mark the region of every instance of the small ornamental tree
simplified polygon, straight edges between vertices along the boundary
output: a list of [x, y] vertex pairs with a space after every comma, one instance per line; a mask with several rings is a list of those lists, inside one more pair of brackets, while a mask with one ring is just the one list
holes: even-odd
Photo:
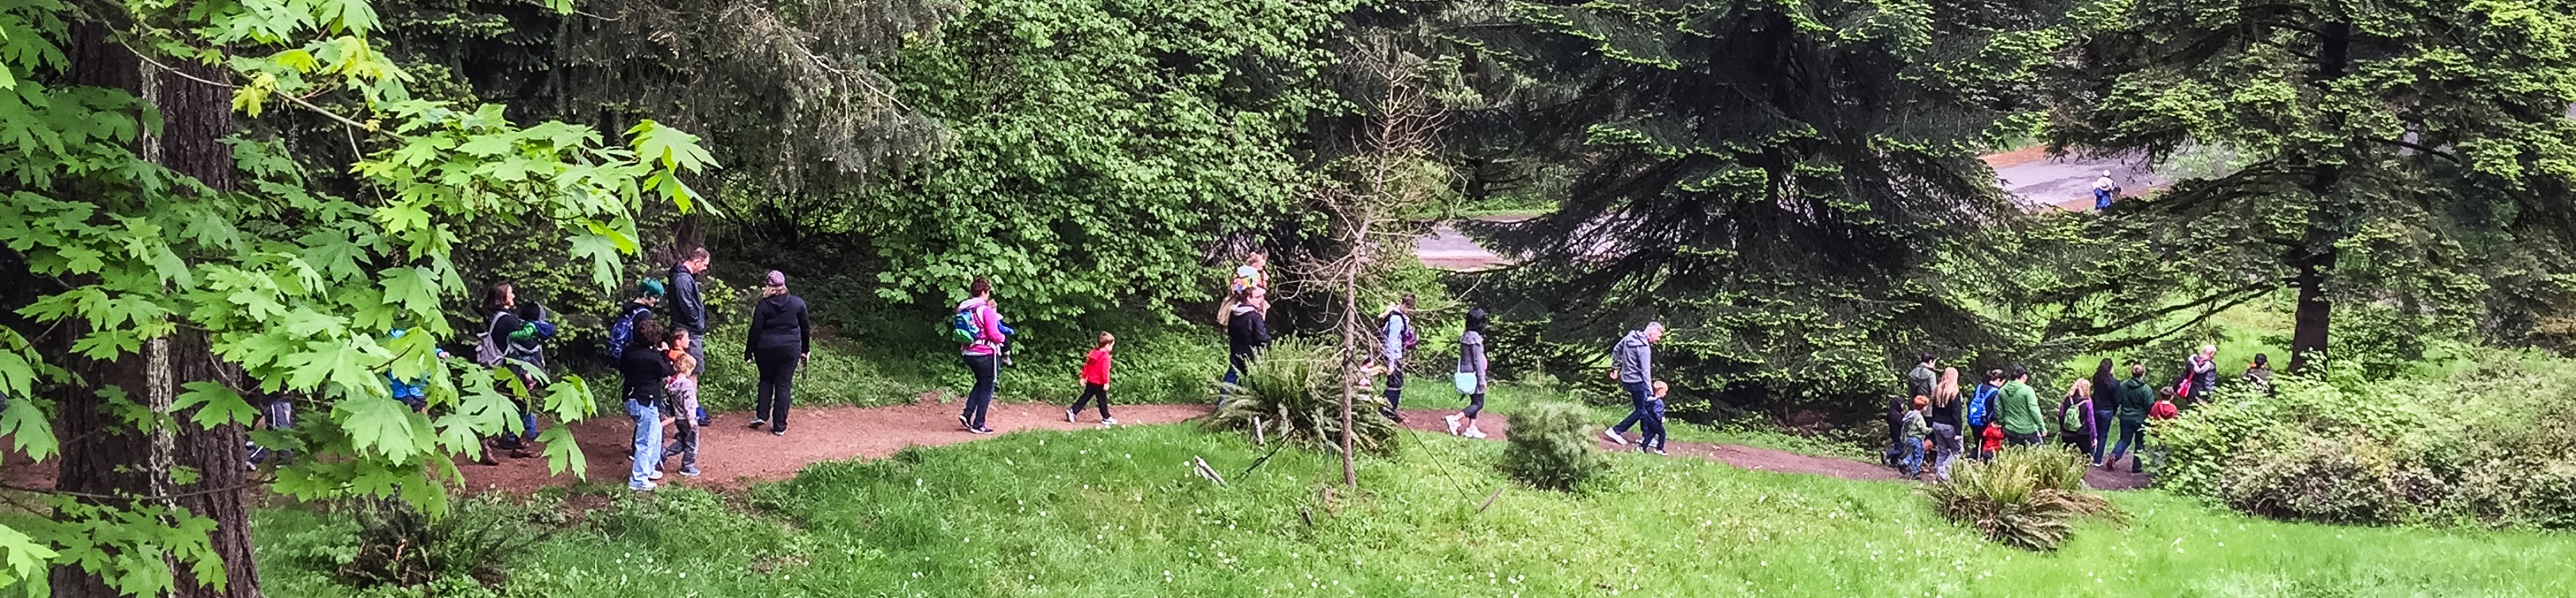
[[[652, 200], [691, 210], [695, 194], [678, 177], [713, 166], [692, 136], [642, 120], [614, 141], [591, 127], [553, 122], [520, 127], [498, 107], [411, 100], [404, 73], [374, 50], [375, 13], [363, 0], [63, 3], [56, 0], [0, 0], [0, 204], [0, 238], [15, 258], [0, 278], [35, 295], [0, 333], [0, 440], [60, 471], [51, 488], [12, 488], [0, 513], [0, 593], [48, 583], [54, 595], [259, 596], [243, 491], [256, 483], [295, 498], [397, 497], [437, 513], [458, 476], [450, 456], [480, 451], [479, 438], [516, 430], [513, 394], [565, 421], [596, 410], [588, 384], [576, 377], [556, 378], [539, 397], [495, 370], [435, 358], [437, 346], [460, 338], [446, 317], [468, 288], [449, 258], [462, 222], [497, 216], [584, 262], [597, 285], [613, 286], [623, 256], [637, 250], [633, 213]], [[259, 119], [282, 107], [342, 126], [362, 159], [304, 170], [306, 157], [245, 133], [239, 118]], [[291, 397], [301, 418], [293, 429], [258, 434], [260, 444], [297, 453], [287, 465], [246, 474], [241, 464], [245, 424], [255, 417], [249, 396]], [[552, 470], [582, 472], [583, 459], [563, 426], [543, 436]], [[427, 382], [427, 410], [417, 413], [389, 396], [387, 376]]]

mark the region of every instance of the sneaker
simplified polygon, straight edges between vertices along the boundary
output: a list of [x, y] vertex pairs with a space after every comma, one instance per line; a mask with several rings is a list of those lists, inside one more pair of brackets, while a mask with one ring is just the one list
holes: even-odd
[[1453, 414], [1443, 418], [1448, 432], [1454, 436], [1460, 434], [1460, 415]]
[[1065, 420], [1070, 423], [1077, 422], [1077, 413], [1072, 410], [1067, 410], [1065, 413]]
[[762, 419], [756, 418], [749, 421], [747, 427], [751, 429], [760, 429], [767, 423]]
[[667, 448], [664, 454], [665, 459], [679, 457], [683, 451], [677, 447]]
[[701, 471], [694, 467], [688, 467], [680, 470], [679, 473], [684, 476], [689, 477], [697, 477], [701, 475]]
[[961, 427], [965, 428], [971, 431], [973, 427], [966, 413], [961, 413], [958, 417]]
[[2105, 464], [2099, 461], [2092, 463], [2092, 467], [2097, 468], [2104, 468]]
[[711, 426], [714, 420], [711, 416], [708, 418], [702, 418], [697, 421], [697, 425], [702, 428]]
[[781, 428], [775, 428], [770, 431], [771, 436], [779, 436], [783, 437], [785, 431], [783, 427]]
[[1610, 441], [1618, 445], [1624, 446], [1630, 444], [1623, 435], [1614, 430], [1604, 430], [1602, 434]]
[[660, 480], [665, 478], [665, 474], [658, 470], [650, 471], [647, 477], [650, 480]]
[[983, 428], [977, 428], [968, 430], [970, 433], [982, 435], [987, 435], [994, 434], [994, 431], [988, 427]]
[[1667, 452], [1661, 448], [1657, 448], [1650, 451], [1650, 452], [1656, 455], [1661, 456], [1668, 456]]
[[639, 492], [648, 492], [657, 489], [659, 485], [650, 481], [645, 481], [641, 482], [630, 482], [630, 489]]
[[1465, 437], [1473, 439], [1483, 439], [1489, 436], [1478, 428], [1471, 425], [1466, 428], [1462, 434]]
[[1118, 425], [1118, 420], [1113, 417], [1104, 417], [1100, 423], [1105, 427]]

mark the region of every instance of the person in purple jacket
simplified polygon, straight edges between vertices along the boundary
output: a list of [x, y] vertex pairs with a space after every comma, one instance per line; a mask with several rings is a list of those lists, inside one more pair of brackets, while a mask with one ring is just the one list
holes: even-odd
[[1001, 317], [992, 299], [992, 284], [987, 278], [976, 277], [969, 286], [971, 297], [958, 305], [955, 312], [968, 315], [968, 321], [974, 323], [976, 338], [960, 348], [961, 359], [974, 380], [960, 419], [967, 431], [978, 434], [993, 434], [987, 420], [990, 404], [995, 394], [1000, 355], [1008, 338], [1001, 325]]

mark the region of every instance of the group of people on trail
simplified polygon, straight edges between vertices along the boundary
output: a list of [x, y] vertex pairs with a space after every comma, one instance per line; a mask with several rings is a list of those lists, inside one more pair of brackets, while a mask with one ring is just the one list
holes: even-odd
[[[709, 320], [698, 280], [712, 263], [711, 252], [697, 247], [672, 266], [667, 283], [649, 279], [639, 284], [637, 295], [609, 324], [607, 356], [624, 378], [620, 396], [635, 431], [628, 486], [638, 491], [655, 489], [670, 461], [678, 460], [677, 474], [693, 477], [702, 474], [697, 465], [704, 428], [714, 423], [698, 397], [699, 382], [706, 372], [705, 337]], [[741, 358], [756, 369], [754, 412], [747, 427], [781, 437], [787, 432], [795, 373], [811, 356], [811, 332], [805, 301], [790, 293], [784, 273], [773, 270], [764, 274], [759, 299], [752, 306]], [[656, 320], [654, 308], [667, 302], [670, 308], [667, 324]]]
[[[1926, 352], [1905, 376], [1907, 396], [1892, 402], [1887, 419], [1892, 441], [1883, 457], [1911, 479], [1928, 472], [1936, 478], [1947, 479], [1957, 458], [1990, 459], [2003, 447], [2042, 445], [2052, 429], [2059, 444], [2089, 458], [2094, 468], [2109, 468], [2128, 458], [2130, 473], [2143, 473], [2145, 444], [2145, 432], [2151, 421], [2179, 417], [2177, 402], [2205, 402], [2217, 383], [2216, 346], [2204, 345], [2186, 360], [2174, 382], [2160, 388], [2149, 382], [2144, 363], [2129, 363], [2122, 379], [2113, 359], [2102, 359], [2090, 376], [2073, 381], [2054, 409], [2044, 409], [2029, 382], [2031, 374], [2023, 365], [1986, 371], [1982, 383], [1963, 393], [1956, 368], [1940, 368], [1937, 355]], [[2266, 356], [2258, 353], [2241, 378], [2258, 392], [2270, 393], [2272, 373]]]

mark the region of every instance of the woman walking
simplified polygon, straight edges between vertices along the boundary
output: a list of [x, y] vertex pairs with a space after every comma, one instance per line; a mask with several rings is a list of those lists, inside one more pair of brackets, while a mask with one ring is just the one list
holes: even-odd
[[1271, 339], [1266, 324], [1266, 305], [1264, 300], [1252, 296], [1252, 289], [1239, 289], [1232, 292], [1226, 308], [1221, 312], [1221, 323], [1226, 327], [1228, 342], [1228, 369], [1223, 378], [1224, 386], [1220, 388], [1220, 406], [1231, 387], [1239, 383], [1242, 376], [1248, 373], [1248, 368]]
[[659, 467], [664, 456], [662, 428], [665, 422], [660, 405], [666, 381], [677, 372], [664, 349], [665, 331], [657, 321], [643, 320], [635, 323], [635, 334], [621, 356], [619, 368], [624, 377], [623, 395], [626, 412], [634, 422], [633, 448], [629, 487], [638, 491], [650, 491], [657, 487], [655, 481], [663, 477]]
[[[1469, 397], [1468, 406], [1460, 413], [1443, 418], [1451, 434], [1472, 438], [1486, 438], [1475, 423], [1483, 407], [1489, 387], [1488, 362], [1483, 334], [1488, 320], [1487, 311], [1477, 307], [1466, 314], [1465, 329], [1459, 340], [1460, 346], [1459, 360], [1455, 372], [1458, 390]], [[1466, 423], [1462, 432], [1460, 422], [1463, 417]]]
[[993, 434], [987, 420], [990, 404], [995, 394], [1001, 348], [1007, 338], [1002, 331], [1000, 315], [992, 299], [992, 285], [988, 279], [979, 276], [970, 283], [970, 298], [959, 304], [955, 311], [962, 316], [971, 328], [971, 340], [960, 348], [961, 359], [974, 381], [960, 419], [966, 430], [976, 434]]
[[1962, 414], [1964, 403], [1960, 398], [1958, 371], [1954, 368], [1945, 368], [1941, 372], [1930, 396], [1930, 409], [1927, 417], [1934, 451], [1932, 471], [1938, 479], [1947, 480], [1953, 464], [1962, 452], [1961, 431], [1963, 427]]
[[745, 358], [756, 365], [758, 372], [755, 409], [749, 428], [757, 430], [768, 424], [772, 436], [782, 436], [787, 431], [794, 376], [796, 369], [810, 358], [810, 329], [807, 318], [807, 306], [802, 299], [789, 293], [783, 273], [773, 270], [767, 273], [761, 298], [754, 308], [745, 349]]
[[2090, 455], [2093, 466], [2099, 467], [2103, 464], [2106, 454], [2114, 441], [2116, 414], [2121, 396], [2120, 381], [2116, 374], [2115, 365], [2112, 359], [2104, 358], [2100, 362], [2091, 379], [2093, 404], [2094, 441], [2093, 450]]

